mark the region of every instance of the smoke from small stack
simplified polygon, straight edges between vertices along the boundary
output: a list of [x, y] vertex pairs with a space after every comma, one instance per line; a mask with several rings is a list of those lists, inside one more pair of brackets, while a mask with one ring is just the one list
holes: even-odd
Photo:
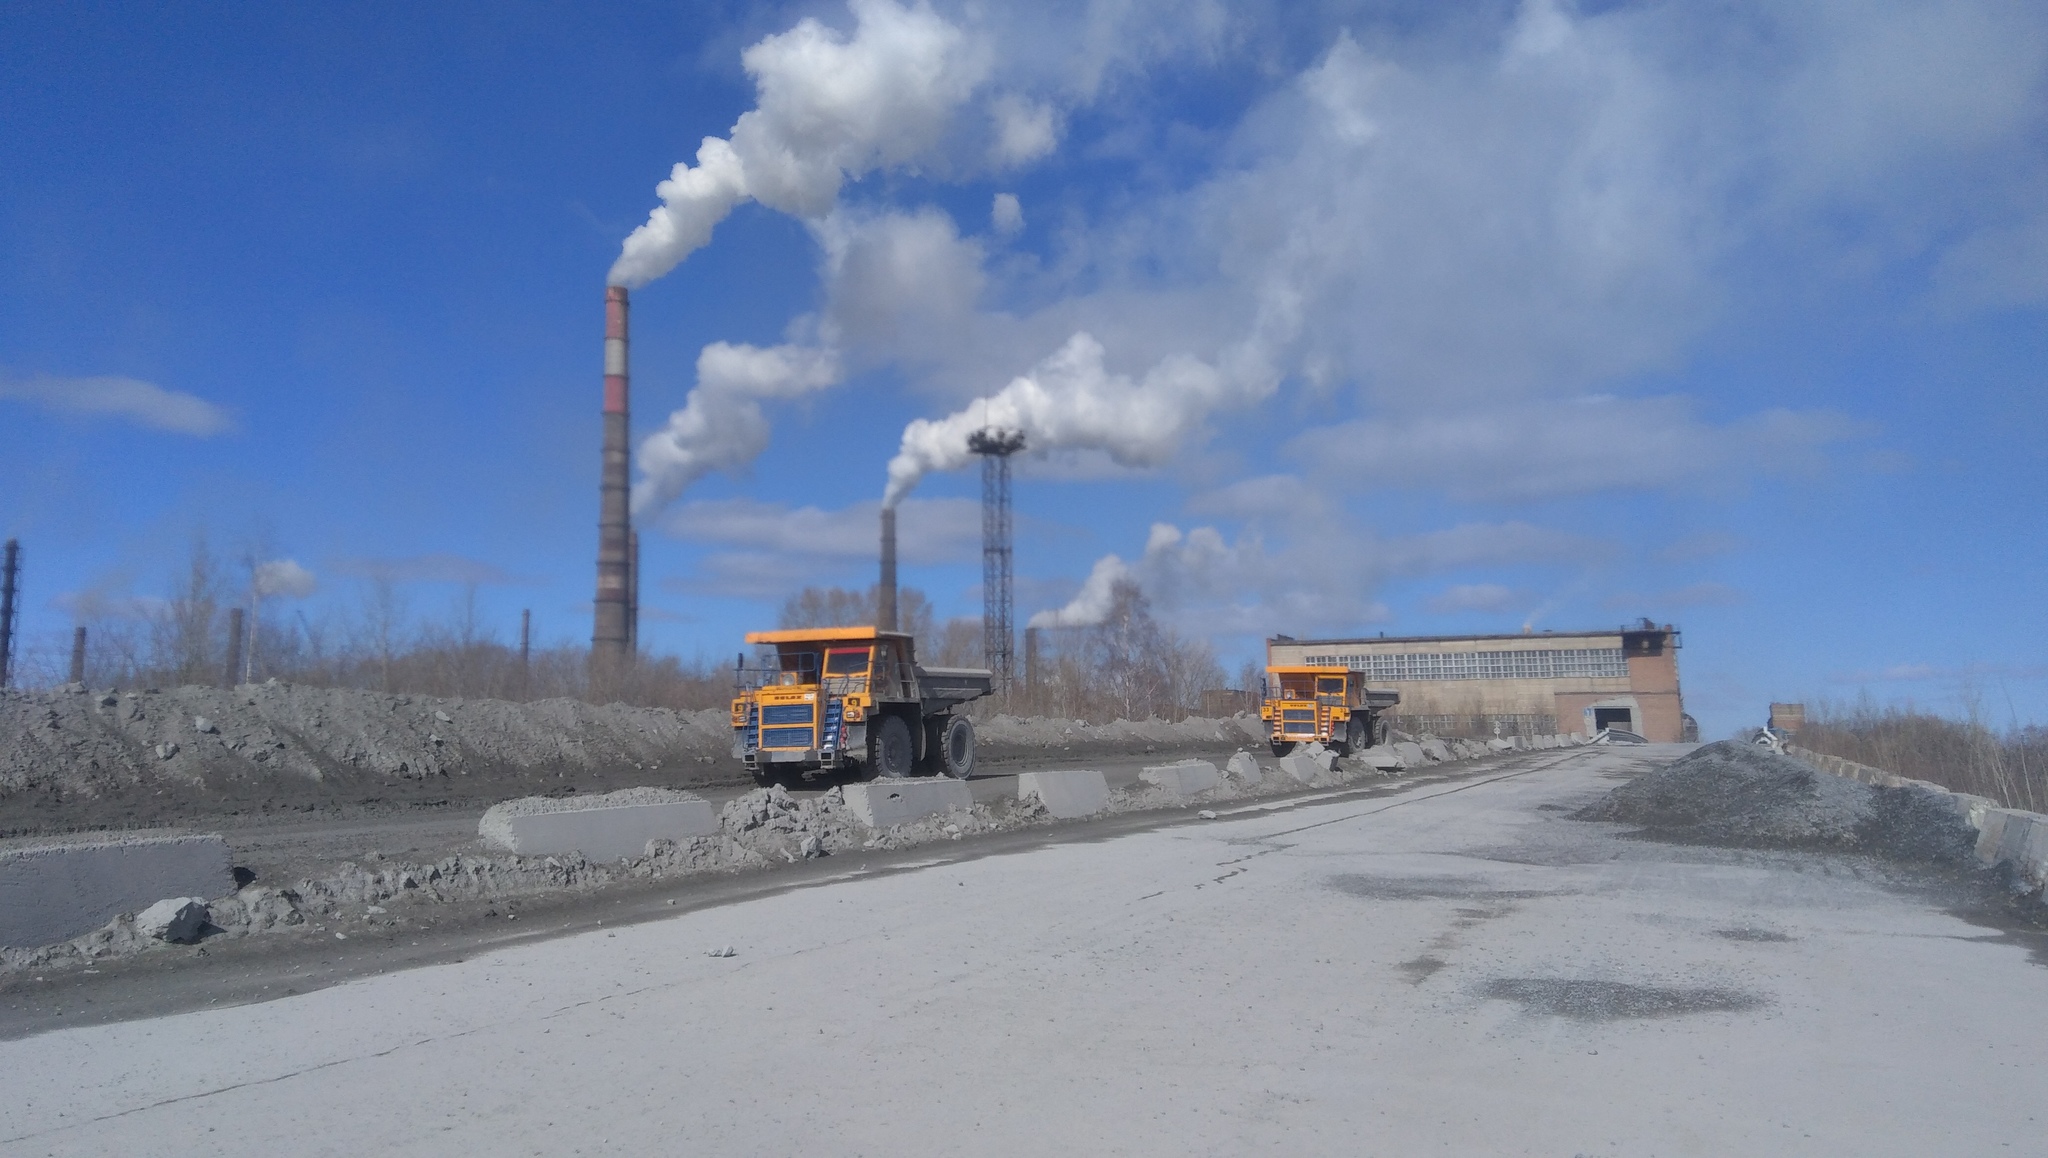
[[602, 462], [600, 492], [599, 543], [592, 643], [592, 666], [607, 677], [622, 672], [631, 653], [633, 637], [631, 575], [632, 534], [629, 509], [630, 415], [628, 324], [629, 304], [627, 288], [614, 284], [606, 288]]
[[1106, 350], [1092, 335], [1080, 331], [1052, 355], [999, 391], [939, 420], [917, 419], [904, 429], [898, 454], [890, 461], [884, 505], [895, 506], [930, 472], [964, 468], [976, 457], [968, 442], [974, 431], [993, 426], [1021, 432], [1034, 452], [1095, 449], [1126, 468], [1160, 467], [1220, 407], [1257, 401], [1274, 388], [1266, 375], [1228, 375], [1190, 355], [1172, 355], [1160, 361], [1139, 378], [1109, 372], [1104, 363]]
[[882, 507], [880, 514], [881, 535], [877, 625], [881, 630], [898, 631], [897, 549], [896, 510], [892, 507]]

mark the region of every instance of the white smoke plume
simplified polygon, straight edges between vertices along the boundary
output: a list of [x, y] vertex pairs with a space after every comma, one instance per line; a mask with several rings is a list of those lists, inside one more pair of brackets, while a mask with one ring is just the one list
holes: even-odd
[[1029, 619], [1027, 626], [1034, 628], [1087, 627], [1101, 624], [1113, 606], [1115, 586], [1121, 581], [1135, 579], [1133, 572], [1117, 555], [1111, 554], [1097, 561], [1076, 596], [1064, 607], [1039, 612]]
[[660, 508], [678, 497], [686, 488], [712, 470], [737, 470], [752, 462], [767, 446], [771, 428], [759, 404], [762, 399], [793, 398], [837, 384], [842, 373], [835, 351], [787, 344], [768, 348], [715, 341], [701, 350], [697, 366], [697, 386], [690, 391], [683, 408], [672, 412], [663, 428], [643, 439], [637, 454], [642, 477], [635, 485], [631, 503], [636, 514]]
[[1120, 465], [1140, 468], [1160, 466], [1220, 406], [1256, 401], [1274, 388], [1270, 378], [1228, 375], [1190, 355], [1170, 355], [1137, 379], [1107, 370], [1103, 345], [1087, 332], [1078, 332], [1056, 353], [997, 392], [944, 418], [913, 420], [903, 433], [898, 454], [889, 463], [885, 505], [897, 504], [929, 472], [962, 468], [974, 459], [966, 440], [984, 425], [1022, 431], [1028, 452], [1096, 449]]
[[318, 584], [314, 574], [295, 560], [286, 558], [262, 562], [254, 568], [253, 585], [256, 594], [261, 597], [304, 598], [311, 595]]
[[[879, 169], [912, 164], [939, 145], [957, 108], [969, 100], [990, 72], [992, 57], [985, 44], [935, 13], [924, 0], [908, 7], [889, 0], [848, 0], [857, 25], [850, 38], [808, 16], [784, 33], [769, 36], [742, 52], [742, 63], [758, 89], [757, 106], [739, 117], [728, 138], [706, 137], [698, 151], [696, 167], [680, 162], [656, 190], [663, 203], [626, 239], [608, 282], [636, 288], [661, 277], [710, 240], [714, 227], [747, 198], [802, 218], [817, 219], [832, 211], [844, 180]], [[1024, 132], [1005, 126], [1009, 137]]]

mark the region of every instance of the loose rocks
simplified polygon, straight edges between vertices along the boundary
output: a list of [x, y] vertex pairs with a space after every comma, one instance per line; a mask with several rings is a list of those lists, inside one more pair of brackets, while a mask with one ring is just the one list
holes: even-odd
[[1902, 860], [1963, 863], [1974, 858], [1976, 835], [1944, 794], [1917, 787], [1877, 788], [1822, 773], [1798, 760], [1744, 744], [1726, 741], [1707, 745], [1665, 767], [1611, 791], [1602, 801], [1576, 814], [1580, 818], [1640, 824], [1657, 836], [1744, 847], [1827, 847], [1866, 852]]
[[141, 935], [172, 943], [188, 943], [198, 940], [209, 919], [208, 907], [202, 899], [194, 897], [165, 899], [157, 902], [138, 914], [135, 919], [135, 931]]

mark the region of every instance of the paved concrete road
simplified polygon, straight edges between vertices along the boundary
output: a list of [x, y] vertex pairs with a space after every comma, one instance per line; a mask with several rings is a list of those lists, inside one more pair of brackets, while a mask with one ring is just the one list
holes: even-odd
[[1291, 808], [1250, 807], [1216, 820], [778, 893], [650, 923], [528, 944], [262, 1004], [58, 1032], [1, 1044], [0, 1153], [1085, 1153], [1826, 1154], [2039, 1153], [2048, 1134], [2048, 974], [2019, 943], [1943, 912], [1921, 883], [1865, 861], [1657, 845], [1564, 814], [1666, 752], [1573, 750], [1500, 776]]

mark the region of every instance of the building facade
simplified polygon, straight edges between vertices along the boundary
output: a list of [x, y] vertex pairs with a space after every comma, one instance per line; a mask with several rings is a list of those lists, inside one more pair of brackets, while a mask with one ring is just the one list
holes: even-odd
[[1268, 640], [1268, 665], [1338, 665], [1364, 674], [1369, 688], [1399, 691], [1402, 700], [1390, 718], [1394, 727], [1408, 732], [1477, 736], [1579, 732], [1589, 736], [1607, 726], [1637, 732], [1653, 742], [1676, 742], [1697, 735], [1684, 711], [1676, 662], [1682, 636], [1672, 625], [1642, 624], [1606, 631], [1457, 636], [1300, 640], [1281, 635]]

